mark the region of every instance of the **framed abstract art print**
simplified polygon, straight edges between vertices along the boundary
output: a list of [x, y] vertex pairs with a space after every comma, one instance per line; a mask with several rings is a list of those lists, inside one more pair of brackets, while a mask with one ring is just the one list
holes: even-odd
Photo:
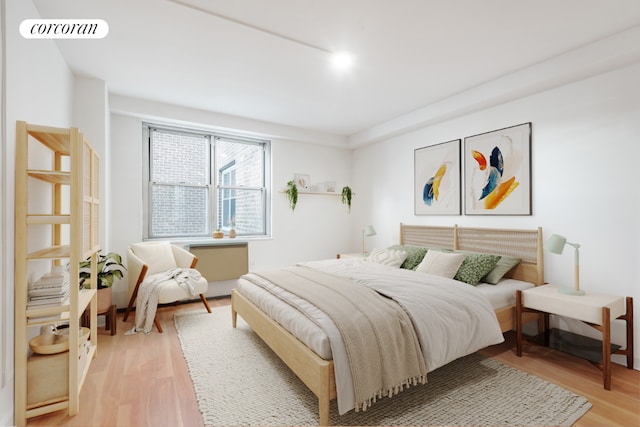
[[461, 180], [460, 176], [461, 170], [461, 140], [459, 139], [417, 149], [414, 152], [414, 214], [419, 215], [461, 215]]
[[465, 215], [531, 215], [531, 122], [464, 138], [465, 204]]

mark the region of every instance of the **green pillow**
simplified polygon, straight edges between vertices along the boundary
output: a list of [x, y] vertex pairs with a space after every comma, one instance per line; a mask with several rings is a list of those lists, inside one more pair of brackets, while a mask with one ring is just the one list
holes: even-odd
[[491, 271], [496, 265], [501, 257], [497, 255], [459, 251], [455, 251], [457, 252], [466, 254], [467, 256], [454, 277], [454, 279], [476, 286], [483, 277]]
[[483, 277], [482, 282], [493, 284], [497, 284], [503, 277], [503, 276], [513, 268], [520, 263], [521, 259], [507, 256], [502, 256], [496, 265], [488, 274]]
[[398, 245], [389, 246], [389, 249], [400, 250], [406, 252], [408, 256], [400, 267], [406, 269], [415, 270], [420, 263], [423, 259], [428, 249], [424, 247], [421, 247], [409, 245]]

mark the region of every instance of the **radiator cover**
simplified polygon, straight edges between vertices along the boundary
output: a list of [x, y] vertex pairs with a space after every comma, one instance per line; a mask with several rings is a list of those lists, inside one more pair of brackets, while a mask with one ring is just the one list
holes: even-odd
[[248, 244], [245, 242], [222, 244], [191, 244], [188, 250], [198, 258], [198, 262], [196, 268], [208, 282], [236, 279], [248, 272]]

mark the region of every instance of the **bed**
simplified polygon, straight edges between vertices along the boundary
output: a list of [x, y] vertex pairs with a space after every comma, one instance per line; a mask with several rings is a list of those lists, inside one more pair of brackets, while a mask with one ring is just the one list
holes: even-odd
[[[472, 289], [469, 298], [481, 302], [469, 323], [485, 325], [486, 311], [490, 311], [495, 326], [486, 323], [487, 334], [478, 338], [486, 341], [475, 340], [461, 350], [449, 350], [446, 342], [440, 346], [427, 346], [425, 335], [416, 327], [415, 333], [427, 360], [425, 373], [471, 351], [497, 343], [495, 335], [512, 329], [515, 325], [515, 290], [543, 284], [542, 229], [523, 230], [425, 226], [400, 224], [399, 251], [410, 247], [422, 247], [444, 252], [481, 253], [516, 258], [520, 261], [507, 271], [497, 285], [485, 285], [471, 286], [449, 279], [448, 287], [458, 292], [458, 288]], [[302, 319], [296, 309], [284, 310], [282, 305], [274, 306], [268, 301], [274, 301], [272, 293], [288, 293], [285, 286], [282, 290], [276, 283], [276, 277], [285, 282], [277, 273], [272, 277], [254, 276], [250, 273], [238, 280], [238, 287], [232, 291], [232, 321], [235, 328], [238, 313], [260, 337], [307, 386], [318, 397], [320, 425], [328, 425], [330, 401], [337, 398], [339, 407], [345, 406], [344, 389], [352, 386], [344, 386], [344, 356], [339, 348], [326, 349], [329, 338], [308, 331], [315, 327]], [[363, 260], [330, 261], [326, 260], [299, 266], [296, 274], [307, 274], [308, 269], [323, 269], [318, 274], [329, 273], [350, 281], [359, 280], [355, 274], [362, 269]], [[396, 280], [395, 274], [402, 276], [393, 285], [394, 292], [405, 287], [397, 285], [422, 274], [400, 269], [396, 272], [383, 266], [375, 268], [376, 273], [365, 273], [374, 282], [383, 280], [373, 275], [380, 273], [380, 277], [388, 275], [384, 280]], [[434, 357], [431, 353], [427, 354], [427, 347], [429, 352], [442, 353], [437, 362], [429, 364]], [[415, 316], [423, 315], [409, 312], [411, 322], [416, 323]], [[416, 375], [413, 379], [414, 384], [425, 379]], [[269, 287], [270, 292], [264, 292], [261, 286]], [[275, 299], [275, 304], [289, 304]], [[260, 286], [253, 285], [260, 281], [266, 282]], [[423, 323], [431, 323], [433, 319], [425, 319]], [[387, 289], [375, 289], [384, 294]], [[405, 299], [406, 305], [411, 305], [410, 299]], [[425, 312], [438, 311], [436, 307]], [[310, 317], [325, 315], [314, 313]], [[484, 296], [478, 296], [483, 292], [489, 292]], [[317, 276], [312, 276], [310, 280], [315, 281]], [[384, 300], [397, 298], [393, 295]], [[460, 346], [454, 341], [452, 347]], [[465, 310], [471, 310], [470, 304]], [[339, 374], [336, 382], [336, 370]]]

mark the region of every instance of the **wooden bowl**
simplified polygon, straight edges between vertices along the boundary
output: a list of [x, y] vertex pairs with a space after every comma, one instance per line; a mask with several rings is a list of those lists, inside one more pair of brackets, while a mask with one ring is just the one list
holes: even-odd
[[[47, 355], [60, 353], [69, 350], [69, 341], [68, 328], [58, 330], [55, 336], [53, 344], [43, 344], [42, 341], [43, 337], [39, 335], [30, 340], [29, 345], [31, 349], [34, 353]], [[82, 326], [81, 330], [80, 343], [88, 339], [90, 333], [90, 329]]]

